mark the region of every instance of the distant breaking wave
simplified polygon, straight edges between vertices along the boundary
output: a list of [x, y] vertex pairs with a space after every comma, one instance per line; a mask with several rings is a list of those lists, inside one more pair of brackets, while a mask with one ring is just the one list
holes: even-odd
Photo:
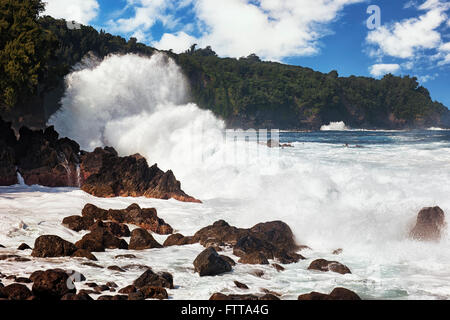
[[346, 131], [350, 130], [343, 121], [339, 121], [341, 122], [332, 122], [327, 125], [323, 125], [320, 129], [322, 131]]

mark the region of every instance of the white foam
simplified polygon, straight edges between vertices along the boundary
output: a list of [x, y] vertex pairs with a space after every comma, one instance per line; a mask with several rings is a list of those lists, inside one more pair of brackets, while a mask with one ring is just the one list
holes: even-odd
[[342, 121], [338, 122], [332, 122], [327, 125], [323, 125], [320, 129], [322, 131], [346, 131], [350, 129], [345, 125], [346, 124]]
[[[64, 216], [78, 214], [85, 203], [92, 202], [107, 208], [122, 208], [135, 200], [144, 206], [156, 206], [160, 215], [178, 231], [190, 236], [201, 227], [220, 219], [241, 227], [249, 227], [261, 221], [283, 220], [291, 226], [299, 242], [311, 246], [314, 250], [305, 256], [337, 259], [350, 267], [354, 275], [343, 277], [331, 274], [318, 274], [305, 271], [308, 261], [287, 266], [287, 272], [277, 273], [267, 267], [260, 267], [268, 273], [267, 281], [256, 278], [246, 273], [252, 267], [239, 265], [231, 276], [208, 279], [195, 276], [192, 271], [193, 257], [202, 250], [199, 246], [153, 250], [141, 258], [151, 265], [174, 272], [176, 282], [181, 288], [170, 293], [176, 298], [207, 298], [210, 293], [225, 288], [233, 292], [232, 278], [250, 285], [256, 291], [260, 286], [285, 293], [285, 298], [295, 298], [298, 294], [314, 290], [326, 292], [338, 284], [353, 289], [365, 297], [437, 298], [450, 294], [450, 256], [448, 235], [438, 244], [423, 244], [408, 240], [407, 235], [419, 210], [425, 206], [439, 205], [446, 213], [450, 212], [450, 149], [447, 144], [375, 145], [361, 149], [352, 149], [330, 144], [307, 143], [295, 144], [295, 148], [270, 148], [254, 143], [245, 143], [244, 161], [230, 161], [236, 154], [235, 145], [224, 142], [222, 138], [223, 122], [214, 118], [211, 113], [187, 103], [184, 80], [178, 67], [160, 54], [149, 59], [129, 56], [108, 58], [96, 67], [78, 71], [68, 77], [69, 88], [63, 102], [63, 110], [52, 118], [51, 122], [61, 134], [77, 139], [85, 149], [99, 145], [112, 145], [122, 154], [140, 152], [152, 163], [157, 162], [160, 167], [174, 170], [185, 191], [205, 201], [203, 205], [144, 199], [96, 199], [73, 189], [51, 189], [39, 187], [1, 189], [0, 210], [3, 214], [0, 240], [16, 246], [22, 239], [32, 243], [37, 235], [46, 232], [57, 233], [73, 241], [81, 237], [58, 225]], [[93, 281], [108, 278], [107, 274], [86, 270]], [[27, 231], [11, 229], [21, 220], [30, 226]], [[328, 253], [339, 247], [344, 248], [344, 255], [336, 257]], [[119, 276], [128, 285], [136, 274]], [[108, 254], [99, 255], [109, 263], [115, 263]], [[36, 215], [36, 207], [46, 215]]]

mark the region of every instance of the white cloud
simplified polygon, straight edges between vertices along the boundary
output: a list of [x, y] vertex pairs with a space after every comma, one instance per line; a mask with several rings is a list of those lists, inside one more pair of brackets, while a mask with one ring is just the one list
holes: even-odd
[[415, 7], [418, 11], [418, 16], [402, 20], [391, 24], [385, 25], [368, 33], [366, 40], [370, 47], [368, 51], [371, 56], [375, 57], [379, 60], [386, 56], [399, 59], [408, 60], [402, 65], [411, 70], [415, 65], [423, 63], [435, 65], [434, 67], [449, 63], [446, 53], [450, 48], [449, 43], [443, 43], [443, 32], [447, 24], [449, 24], [448, 15], [448, 11], [450, 8], [450, 2], [443, 0], [428, 0], [422, 1], [420, 5], [413, 2], [408, 3], [407, 8]]
[[186, 51], [189, 47], [198, 42], [198, 39], [191, 36], [182, 31], [174, 34], [164, 34], [160, 40], [152, 43], [153, 46], [161, 50], [171, 50], [172, 48], [173, 52], [180, 53]]
[[44, 15], [49, 15], [55, 18], [61, 18], [72, 21], [73, 20], [80, 23], [87, 24], [95, 18], [97, 17], [98, 11], [100, 6], [97, 0], [43, 0], [46, 4]]
[[[179, 40], [183, 45], [190, 44], [194, 41], [202, 48], [210, 44], [219, 55], [239, 57], [255, 53], [264, 58], [278, 60], [288, 56], [300, 56], [313, 54], [319, 52], [319, 41], [322, 37], [331, 33], [327, 28], [329, 24], [337, 20], [343, 9], [347, 6], [365, 0], [200, 0], [196, 1], [190, 0], [167, 1], [163, 0], [127, 0], [128, 5], [134, 8], [135, 12], [131, 18], [111, 21], [110, 26], [118, 31], [128, 33], [140, 31], [149, 33], [152, 26], [158, 21], [162, 22], [169, 30], [160, 41], [152, 43], [165, 49], [169, 46], [176, 50], [175, 40]], [[183, 25], [178, 19], [176, 14], [179, 10], [192, 5], [192, 12], [195, 17], [197, 40]]]
[[396, 64], [373, 64], [369, 69], [370, 74], [375, 77], [379, 77], [389, 73], [394, 73], [399, 71], [400, 69], [400, 65]]

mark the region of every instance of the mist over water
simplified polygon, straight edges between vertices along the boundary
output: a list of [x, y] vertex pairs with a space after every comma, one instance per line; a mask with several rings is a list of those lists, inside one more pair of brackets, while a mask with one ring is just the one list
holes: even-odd
[[[390, 133], [366, 133], [364, 137], [358, 136], [357, 144], [364, 144], [364, 148], [344, 148], [343, 143], [353, 143], [353, 136], [343, 137], [332, 131], [322, 132], [322, 136], [286, 134], [281, 138], [294, 144], [294, 148], [272, 149], [253, 143], [239, 144], [237, 154], [244, 155], [245, 161], [230, 161], [236, 154], [236, 145], [223, 142], [225, 125], [210, 112], [198, 108], [195, 104], [189, 103], [186, 82], [178, 66], [162, 54], [156, 54], [149, 59], [132, 55], [112, 56], [95, 66], [75, 71], [67, 77], [68, 88], [62, 101], [63, 107], [49, 121], [61, 135], [76, 139], [86, 151], [104, 145], [114, 146], [122, 156], [140, 152], [152, 164], [156, 162], [163, 170], [172, 169], [186, 192], [205, 201], [203, 205], [197, 205], [200, 213], [205, 207], [217, 209], [221, 216], [211, 216], [211, 220], [221, 217], [232, 224], [244, 227], [263, 221], [283, 220], [291, 226], [299, 242], [322, 252], [344, 247], [343, 258], [358, 271], [369, 274], [368, 266], [388, 265], [386, 273], [397, 273], [396, 277], [408, 279], [411, 275], [436, 273], [440, 279], [450, 280], [450, 271], [443, 271], [450, 262], [449, 238], [447, 234], [439, 244], [424, 244], [409, 240], [407, 236], [421, 207], [438, 205], [450, 215], [450, 142], [444, 139], [422, 142], [414, 136]], [[345, 123], [325, 127], [325, 130], [345, 129]], [[408, 268], [398, 269], [405, 262]], [[403, 143], [409, 139], [418, 143]], [[206, 216], [204, 225], [211, 223]], [[361, 133], [347, 133], [356, 136]]]

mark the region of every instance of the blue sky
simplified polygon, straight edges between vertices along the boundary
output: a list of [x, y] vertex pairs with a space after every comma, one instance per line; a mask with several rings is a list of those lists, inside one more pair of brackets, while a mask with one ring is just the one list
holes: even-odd
[[[416, 76], [421, 84], [429, 89], [432, 97], [450, 108], [450, 1], [437, 0], [226, 0], [47, 0], [47, 13], [58, 18], [72, 19], [128, 38], [133, 36], [143, 43], [162, 49], [172, 49], [176, 52], [185, 51], [193, 42], [203, 47], [210, 44], [220, 56], [240, 57], [255, 53], [264, 59], [308, 67], [323, 72], [337, 70], [342, 77], [351, 75], [381, 77], [386, 73]], [[366, 11], [371, 4], [379, 7], [381, 19], [370, 20], [379, 23], [369, 30], [367, 20], [372, 16]]]

